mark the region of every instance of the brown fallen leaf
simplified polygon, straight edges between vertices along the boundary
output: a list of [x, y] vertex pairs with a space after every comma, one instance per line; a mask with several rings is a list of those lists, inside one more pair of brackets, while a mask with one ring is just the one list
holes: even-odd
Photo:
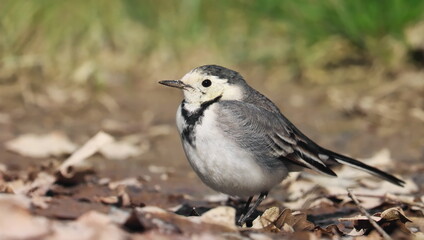
[[0, 193], [14, 193], [13, 189], [7, 184], [5, 183], [1, 183], [0, 186]]
[[380, 215], [381, 219], [387, 221], [395, 221], [399, 220], [403, 223], [410, 222], [412, 221], [406, 217], [402, 209], [398, 207], [393, 207], [395, 208], [390, 208], [382, 212]]
[[342, 237], [344, 235], [342, 231], [341, 232], [337, 225], [330, 225], [325, 228], [324, 228], [317, 226], [314, 230], [315, 237], [318, 239], [341, 239], [341, 235]]
[[47, 173], [43, 172], [39, 172], [36, 177], [33, 181], [28, 183], [21, 191], [20, 193], [25, 194], [27, 194], [31, 196], [40, 196], [44, 195], [48, 191], [55, 181], [55, 177]]
[[[105, 214], [94, 211], [90, 211], [78, 218], [77, 222], [78, 222], [93, 229], [94, 236], [90, 239], [106, 239], [104, 240], [110, 239], [112, 240], [127, 239], [126, 235], [119, 227], [115, 225], [109, 217]], [[78, 232], [77, 235], [78, 237]]]
[[66, 220], [74, 220], [86, 213], [94, 210], [95, 211], [105, 213], [109, 212], [110, 208], [111, 207], [98, 202], [79, 201], [70, 197], [59, 197], [61, 198], [56, 197], [51, 199], [48, 204], [48, 207], [44, 209], [40, 208], [34, 208], [30, 210], [35, 214], [52, 218]]
[[84, 160], [91, 156], [100, 150], [102, 146], [103, 146], [114, 141], [113, 137], [106, 133], [100, 131], [67, 159], [60, 165], [58, 170], [61, 175], [67, 178], [71, 178], [77, 170], [79, 166], [83, 165]]
[[234, 208], [226, 206], [219, 206], [208, 211], [201, 215], [200, 218], [202, 222], [220, 225], [236, 230], [238, 228], [235, 224], [236, 211]]
[[119, 201], [119, 197], [117, 196], [109, 196], [105, 197], [99, 197], [99, 201], [102, 203], [110, 205], [114, 205], [118, 203]]
[[168, 168], [163, 166], [151, 165], [148, 166], [148, 171], [152, 173], [159, 174], [165, 173], [169, 172]]
[[132, 210], [130, 209], [126, 209], [115, 207], [111, 207], [108, 213], [107, 214], [112, 221], [120, 226], [123, 226], [124, 224], [130, 216]]
[[120, 186], [131, 186], [135, 187], [140, 188], [143, 186], [142, 182], [137, 178], [131, 177], [133, 178], [127, 178], [120, 180], [108, 183], [109, 188], [111, 189], [115, 189], [119, 187]]
[[167, 212], [162, 209], [155, 207], [147, 207], [143, 208], [139, 208], [135, 209], [127, 220], [123, 225], [128, 228], [132, 231], [142, 232], [150, 230], [157, 230], [162, 233], [170, 234], [175, 233], [179, 234], [182, 233], [181, 229], [177, 226], [175, 217], [171, 215]]
[[415, 228], [415, 231], [412, 231], [416, 233], [416, 232], [421, 231], [423, 234], [424, 232], [424, 217], [410, 217], [411, 222], [407, 222], [406, 225], [409, 228], [407, 229], [411, 229]]
[[25, 182], [21, 179], [16, 179], [18, 180], [11, 181], [6, 183], [9, 188], [12, 189], [13, 193], [19, 192], [23, 192], [24, 190], [22, 189], [26, 187], [26, 186]]
[[168, 135], [172, 132], [173, 128], [172, 125], [167, 124], [164, 124], [160, 125], [154, 125], [149, 127], [147, 135], [150, 137], [156, 137], [161, 136]]
[[124, 207], [129, 207], [133, 205], [134, 206], [141, 206], [139, 205], [132, 204], [131, 199], [129, 195], [126, 190], [126, 187], [124, 186], [120, 186], [117, 188], [118, 194], [119, 203], [118, 201], [119, 206]]
[[125, 189], [125, 191], [128, 195], [132, 206], [137, 206], [141, 207], [146, 205], [149, 206], [157, 206], [163, 208], [168, 208], [173, 207], [179, 204], [185, 200], [185, 195], [179, 194], [167, 194], [162, 191], [152, 190], [140, 188], [132, 187], [130, 186]]
[[183, 233], [188, 236], [200, 233], [200, 232], [205, 233], [211, 232], [212, 233], [224, 233], [238, 232], [230, 226], [219, 224], [204, 222], [201, 217], [186, 217], [175, 214], [156, 207], [146, 206], [148, 207], [138, 208], [134, 209], [131, 216], [124, 225], [126, 227], [133, 231], [139, 232], [152, 231], [152, 230], [161, 232], [159, 233], [175, 234], [179, 234]]
[[280, 213], [279, 208], [273, 207], [268, 209], [260, 216], [253, 221], [252, 228], [257, 229], [262, 229], [273, 232], [282, 230], [288, 232], [295, 232], [300, 231], [311, 230], [315, 228], [315, 225], [306, 219], [306, 214], [299, 212], [294, 212], [287, 208]]
[[48, 203], [50, 202], [51, 198], [52, 197], [36, 196], [32, 196], [31, 199], [31, 203], [33, 207], [35, 207], [39, 208], [44, 209], [48, 208]]
[[263, 215], [257, 217], [252, 223], [252, 229], [264, 229], [270, 231], [274, 231], [272, 230], [278, 231], [282, 226], [282, 225], [278, 227], [276, 226], [276, 222], [280, 217], [284, 218], [280, 212], [279, 208], [277, 207], [272, 207], [268, 209], [262, 214]]
[[0, 230], [0, 239], [42, 239], [50, 232], [49, 225], [49, 221], [45, 218], [32, 215], [29, 210], [30, 204], [30, 199], [22, 195], [0, 194]]
[[66, 135], [60, 132], [54, 132], [47, 134], [43, 135], [29, 134], [25, 134], [7, 142], [6, 143], [6, 148], [11, 151], [18, 153], [24, 156], [38, 158], [44, 158], [52, 156], [59, 156], [72, 153], [76, 149], [76, 145], [69, 140]]
[[[408, 218], [407, 218], [401, 208], [393, 207], [395, 208], [390, 208], [380, 213], [377, 213], [370, 217], [387, 233], [391, 234], [396, 231], [399, 231], [406, 235], [412, 234], [404, 224], [412, 221]], [[357, 231], [359, 231], [365, 235], [369, 234], [374, 228], [370, 223], [366, 216], [359, 215], [354, 217], [348, 218], [340, 218], [339, 221], [352, 221], [356, 231], [352, 231], [351, 233], [345, 233], [348, 234], [353, 234], [357, 236]]]
[[112, 141], [107, 143], [100, 147], [99, 152], [108, 159], [113, 160], [124, 160], [132, 157], [136, 157], [142, 154], [144, 152], [142, 152], [140, 147], [130, 142], [122, 141]]
[[128, 239], [128, 234], [126, 233], [116, 225], [108, 215], [100, 213], [94, 211], [90, 211], [81, 216], [75, 221], [68, 222], [64, 223], [58, 221], [54, 221], [51, 227], [53, 231], [49, 236], [43, 239], [52, 240], [70, 239], [89, 240], [101, 239], [108, 240], [121, 240]]

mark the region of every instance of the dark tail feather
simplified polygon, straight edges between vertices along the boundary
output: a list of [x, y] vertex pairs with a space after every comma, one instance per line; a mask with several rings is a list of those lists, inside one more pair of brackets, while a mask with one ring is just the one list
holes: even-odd
[[396, 185], [403, 187], [405, 183], [404, 181], [392, 175], [373, 167], [359, 161], [340, 154], [333, 152], [329, 150], [323, 149], [323, 151], [335, 161], [341, 164], [344, 164], [352, 167], [369, 173], [380, 178], [390, 182]]

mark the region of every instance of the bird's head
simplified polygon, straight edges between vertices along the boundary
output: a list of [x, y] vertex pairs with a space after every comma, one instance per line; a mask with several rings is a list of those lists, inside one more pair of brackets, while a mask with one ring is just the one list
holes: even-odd
[[241, 100], [244, 96], [247, 85], [244, 79], [238, 72], [216, 65], [205, 65], [196, 68], [190, 71], [179, 80], [163, 80], [158, 83], [168, 86], [182, 89], [184, 93], [185, 101], [189, 103], [197, 104], [201, 104], [205, 102], [210, 101], [219, 97], [224, 100]]

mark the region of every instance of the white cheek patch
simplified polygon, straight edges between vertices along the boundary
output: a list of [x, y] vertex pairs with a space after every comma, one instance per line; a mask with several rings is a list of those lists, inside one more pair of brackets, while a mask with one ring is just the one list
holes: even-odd
[[231, 85], [229, 84], [225, 84], [225, 85], [222, 97], [223, 100], [242, 100], [244, 93], [241, 87], [239, 86]]
[[208, 79], [211, 79], [213, 83], [211, 84], [216, 84], [220, 85], [219, 87], [215, 88], [215, 91], [212, 90], [212, 93], [210, 93], [216, 97], [218, 95], [222, 95], [221, 99], [226, 100], [241, 100], [243, 97], [244, 93], [241, 87], [233, 84], [228, 84], [228, 80], [219, 78], [214, 76], [212, 76]]

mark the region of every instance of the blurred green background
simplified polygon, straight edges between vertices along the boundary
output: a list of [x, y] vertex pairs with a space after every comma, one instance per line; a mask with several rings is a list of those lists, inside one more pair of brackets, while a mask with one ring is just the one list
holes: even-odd
[[[119, 0], [115, 1], [101, 0], [78, 0], [68, 1], [46, 0], [3, 0], [0, 4], [0, 81], [12, 81], [30, 72], [32, 81], [42, 81], [64, 82], [68, 84], [90, 84], [97, 88], [107, 84], [108, 78], [119, 76], [129, 79], [145, 79], [155, 76], [157, 71], [179, 74], [200, 64], [213, 63], [245, 69], [259, 69], [265, 72], [278, 72], [278, 81], [298, 81], [318, 83], [353, 81], [368, 81], [369, 71], [396, 72], [409, 67], [423, 66], [423, 38], [424, 1], [418, 0], [345, 0], [297, 0], [233, 1], [217, 0], [213, 1], [189, 0]], [[328, 73], [342, 68], [345, 74], [338, 73], [334, 76]]]

